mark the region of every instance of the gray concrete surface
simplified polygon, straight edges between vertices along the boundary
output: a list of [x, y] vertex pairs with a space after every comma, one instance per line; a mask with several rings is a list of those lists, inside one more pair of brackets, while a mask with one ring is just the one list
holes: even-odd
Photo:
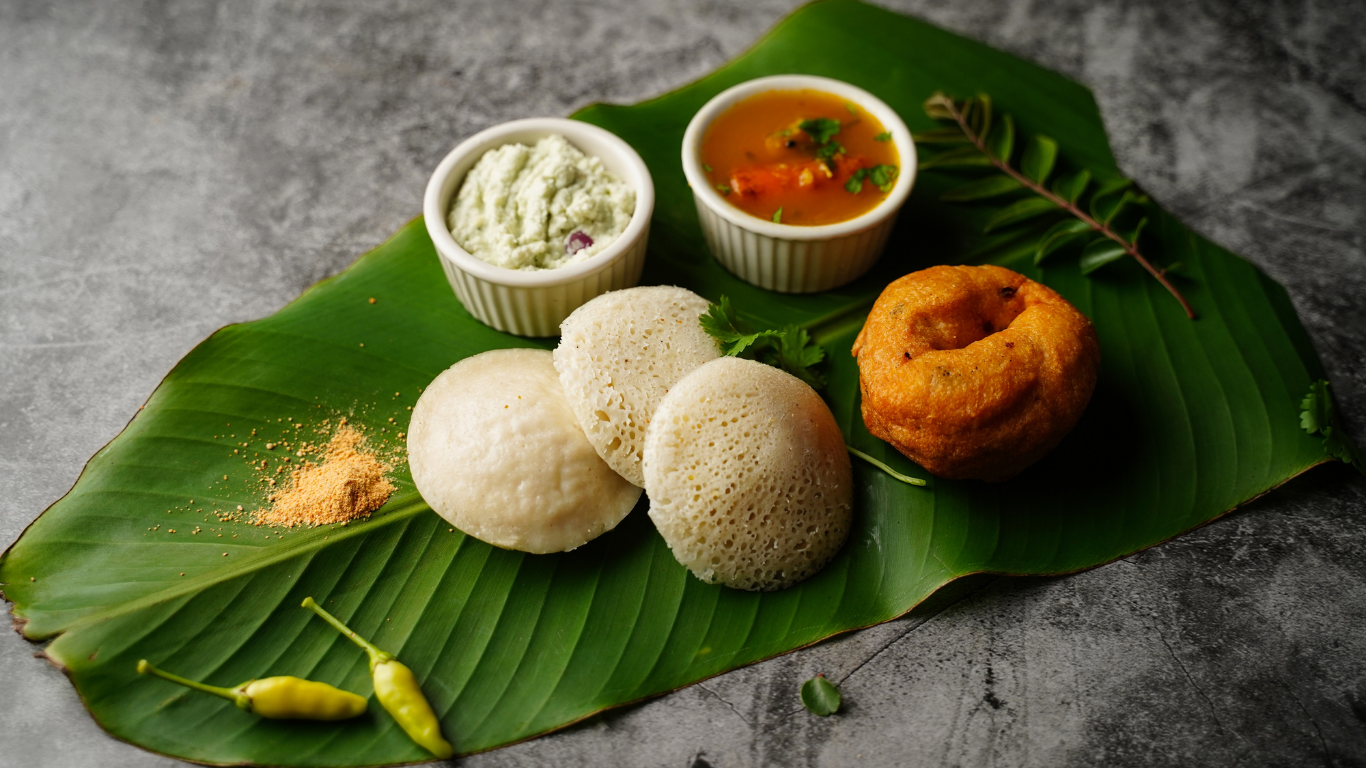
[[[310, 2], [157, 0], [52, 4], [9, 0], [0, 4], [0, 547], [72, 484], [85, 460], [116, 433], [182, 354], [220, 325], [269, 315], [317, 279], [337, 272], [418, 212], [428, 171], [458, 138], [511, 117], [565, 113], [592, 100], [635, 102], [700, 76], [740, 52], [793, 6], [789, 0], [681, 2]], [[1065, 579], [975, 579], [902, 620], [754, 666], [541, 739], [463, 761], [472, 766], [779, 766], [1366, 765], [1366, 482], [1341, 467], [1319, 468], [1231, 517], [1124, 561]], [[1366, 258], [1366, 7], [1327, 0], [1100, 0], [900, 0], [894, 6], [1067, 73], [1095, 89], [1122, 166], [1162, 203], [1201, 232], [1251, 259], [1287, 286], [1326, 364], [1357, 439], [1366, 438]], [[0, 635], [0, 766], [159, 766], [173, 763], [107, 737], [84, 712], [70, 684], [13, 633]], [[820, 720], [798, 710], [796, 685], [819, 670], [842, 683], [848, 711]]]

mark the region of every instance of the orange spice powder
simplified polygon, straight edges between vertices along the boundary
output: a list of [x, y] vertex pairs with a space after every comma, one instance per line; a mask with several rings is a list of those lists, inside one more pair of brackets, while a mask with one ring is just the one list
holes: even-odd
[[313, 526], [345, 522], [366, 517], [385, 502], [395, 489], [385, 474], [392, 468], [366, 449], [364, 435], [343, 421], [325, 449], [321, 463], [304, 462], [303, 466], [291, 473], [292, 482], [268, 497], [273, 507], [259, 510], [255, 514], [255, 524], [282, 527]]

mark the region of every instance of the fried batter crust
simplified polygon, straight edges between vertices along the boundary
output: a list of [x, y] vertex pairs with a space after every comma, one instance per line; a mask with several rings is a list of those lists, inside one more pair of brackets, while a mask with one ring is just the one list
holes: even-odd
[[1006, 480], [1045, 455], [1075, 426], [1090, 399], [1097, 377], [1099, 348], [1092, 322], [1052, 289], [1000, 266], [944, 266], [911, 273], [891, 283], [878, 298], [852, 348], [859, 366], [863, 418], [870, 433], [890, 443], [934, 475], [952, 479]]

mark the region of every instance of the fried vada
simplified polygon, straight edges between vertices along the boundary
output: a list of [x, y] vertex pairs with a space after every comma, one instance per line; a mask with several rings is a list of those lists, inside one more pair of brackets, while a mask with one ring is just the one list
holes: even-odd
[[1099, 348], [1092, 322], [1053, 290], [1010, 270], [995, 266], [943, 266], [912, 273], [892, 282], [878, 298], [852, 348], [859, 367], [863, 417], [868, 430], [935, 475], [951, 479], [1007, 480], [1050, 452], [1077, 423], [1090, 400], [1097, 378]]

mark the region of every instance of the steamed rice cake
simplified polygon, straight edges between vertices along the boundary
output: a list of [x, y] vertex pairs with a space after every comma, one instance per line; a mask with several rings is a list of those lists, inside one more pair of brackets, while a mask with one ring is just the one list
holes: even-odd
[[408, 436], [409, 463], [416, 487], [433, 510], [462, 531], [495, 546], [538, 554], [572, 550], [616, 526], [634, 506], [642, 492], [605, 464], [585, 436], [564, 395], [549, 350], [511, 349], [490, 351], [462, 360], [438, 376], [424, 391], [414, 409]]

